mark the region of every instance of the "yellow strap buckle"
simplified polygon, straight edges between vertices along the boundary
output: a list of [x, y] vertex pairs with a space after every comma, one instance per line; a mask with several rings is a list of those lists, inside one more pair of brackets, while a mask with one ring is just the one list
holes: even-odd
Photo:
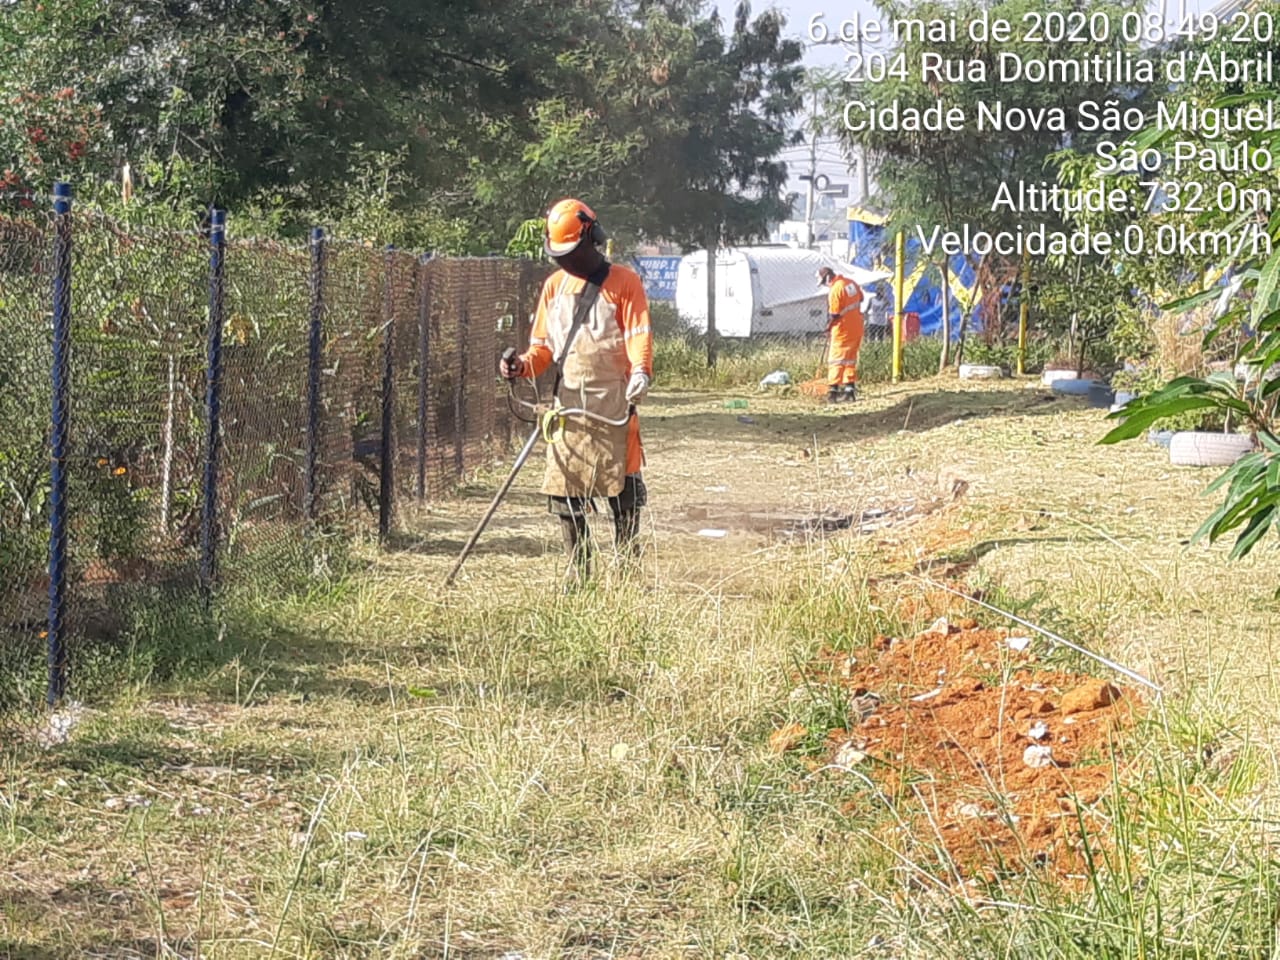
[[566, 417], [561, 413], [562, 407], [558, 405], [547, 410], [542, 414], [542, 435], [545, 442], [550, 445], [560, 442], [564, 438]]

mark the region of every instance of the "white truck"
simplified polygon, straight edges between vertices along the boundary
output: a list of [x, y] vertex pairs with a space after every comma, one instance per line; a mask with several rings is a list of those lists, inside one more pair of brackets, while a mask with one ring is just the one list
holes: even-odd
[[[817, 270], [825, 265], [858, 282], [871, 298], [870, 284], [892, 277], [888, 271], [873, 272], [838, 260], [818, 252], [780, 244], [719, 249], [716, 255], [716, 326], [719, 337], [744, 338], [775, 335], [814, 336], [824, 333], [827, 320], [827, 288], [818, 284]], [[675, 305], [677, 311], [697, 332], [705, 332], [707, 324], [706, 250], [698, 250], [684, 256], [680, 261], [676, 282]]]

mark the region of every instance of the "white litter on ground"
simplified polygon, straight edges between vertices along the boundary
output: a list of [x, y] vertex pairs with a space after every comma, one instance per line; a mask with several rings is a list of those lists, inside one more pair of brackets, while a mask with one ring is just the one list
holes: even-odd
[[79, 725], [87, 712], [80, 702], [71, 702], [66, 707], [51, 714], [46, 725], [35, 733], [35, 738], [38, 744], [46, 749], [67, 743], [73, 730]]

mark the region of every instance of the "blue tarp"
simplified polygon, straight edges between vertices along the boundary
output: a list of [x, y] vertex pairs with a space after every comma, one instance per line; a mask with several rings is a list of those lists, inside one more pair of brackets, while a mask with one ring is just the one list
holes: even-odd
[[[908, 233], [904, 238], [904, 313], [913, 312], [919, 315], [921, 335], [940, 335], [942, 324], [942, 290], [936, 269], [926, 271], [920, 241]], [[870, 269], [895, 269], [895, 236], [888, 234], [878, 223], [858, 220], [852, 210], [849, 224], [850, 260], [854, 265]], [[958, 339], [963, 308], [958, 293], [967, 299], [975, 285], [975, 271], [962, 254], [949, 258], [950, 276], [951, 338]], [[970, 317], [970, 332], [982, 329], [982, 309], [980, 304]], [[893, 280], [887, 280], [884, 287], [892, 307]]]

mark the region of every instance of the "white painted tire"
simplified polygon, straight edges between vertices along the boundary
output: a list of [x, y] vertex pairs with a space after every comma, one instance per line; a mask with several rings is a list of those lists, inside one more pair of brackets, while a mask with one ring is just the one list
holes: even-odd
[[1051, 390], [1056, 394], [1088, 396], [1093, 389], [1097, 387], [1106, 388], [1107, 386], [1104, 382], [1091, 379], [1077, 379], [1073, 377], [1057, 379], [1051, 385]]
[[1169, 444], [1170, 463], [1179, 466], [1228, 466], [1254, 450], [1254, 441], [1249, 435], [1191, 431], [1174, 432]]
[[958, 371], [960, 379], [970, 380], [977, 379], [1001, 379], [1005, 374], [1000, 366], [975, 364], [960, 364]]

